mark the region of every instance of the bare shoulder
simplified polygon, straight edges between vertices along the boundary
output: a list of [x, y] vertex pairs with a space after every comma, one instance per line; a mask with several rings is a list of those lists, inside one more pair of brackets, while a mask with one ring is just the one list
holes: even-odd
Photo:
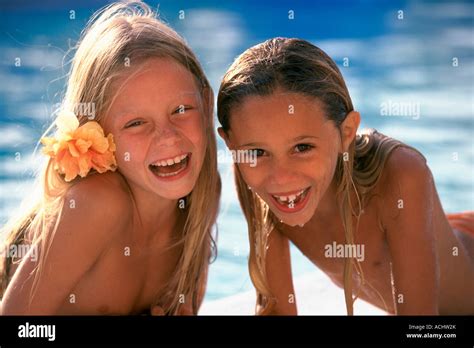
[[126, 212], [128, 207], [129, 209], [132, 204], [131, 196], [127, 189], [125, 180], [120, 174], [109, 172], [102, 174], [98, 174], [82, 179], [69, 188], [66, 197], [74, 202], [87, 203], [78, 208], [88, 209], [95, 208], [100, 208], [100, 213], [119, 212]]
[[100, 174], [95, 174], [79, 180], [69, 188], [67, 195], [79, 197], [84, 199], [88, 199], [92, 204], [94, 200], [99, 201], [103, 199], [107, 200], [111, 198], [118, 200], [118, 204], [124, 204], [128, 202], [130, 198], [130, 196], [127, 190], [125, 180], [119, 173], [111, 172]]
[[417, 151], [411, 148], [403, 146], [401, 146], [394, 149], [389, 155], [385, 164], [386, 172], [393, 180], [393, 176], [398, 177], [402, 176], [407, 177], [431, 176], [431, 173], [428, 167], [425, 157]]
[[130, 193], [127, 190], [125, 180], [117, 173], [108, 172], [103, 174], [98, 174], [82, 179], [69, 188], [65, 196], [61, 223], [71, 224], [71, 223], [84, 226], [84, 236], [89, 237], [87, 231], [92, 230], [95, 239], [103, 237], [110, 238], [115, 232], [119, 232], [127, 223], [131, 219], [133, 211], [133, 205]]
[[[87, 177], [78, 181], [69, 188], [64, 198], [64, 202], [55, 226], [48, 226], [45, 243], [36, 243], [22, 259], [5, 293], [1, 310], [3, 314], [35, 314], [50, 315], [56, 313], [67, 297], [88, 271], [92, 269], [103, 253], [117, 234], [125, 231], [131, 218], [132, 211], [130, 200], [118, 174], [109, 173]], [[43, 259], [41, 271], [36, 273], [37, 260], [36, 249]], [[33, 272], [37, 274], [36, 281], [35, 296], [31, 299], [31, 292], [33, 288]]]
[[388, 155], [381, 175], [379, 189], [386, 194], [395, 193], [400, 186], [408, 187], [421, 183], [431, 182], [432, 178], [431, 172], [423, 155], [417, 151], [411, 148], [401, 146], [396, 148]]
[[387, 158], [382, 175], [379, 186], [386, 204], [385, 210], [388, 210], [388, 214], [393, 217], [393, 214], [398, 215], [402, 206], [407, 202], [419, 202], [427, 200], [431, 200], [433, 191], [433, 176], [425, 158], [420, 152], [408, 147], [401, 146], [394, 149]]

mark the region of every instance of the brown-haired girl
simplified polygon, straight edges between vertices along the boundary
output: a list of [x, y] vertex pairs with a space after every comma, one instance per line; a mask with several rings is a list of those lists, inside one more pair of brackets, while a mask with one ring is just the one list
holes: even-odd
[[257, 290], [257, 312], [261, 314], [296, 314], [290, 262], [289, 241], [293, 242], [315, 265], [321, 269], [338, 285], [344, 288], [347, 312], [353, 315], [353, 301], [359, 297], [391, 313], [402, 314], [474, 314], [474, 269], [473, 212], [445, 216], [429, 169], [423, 155], [413, 148], [374, 130], [357, 133], [361, 117], [354, 108], [347, 88], [338, 67], [328, 55], [307, 41], [296, 39], [274, 38], [250, 48], [237, 58], [223, 78], [218, 95], [218, 117], [222, 127], [218, 130], [229, 148], [236, 151], [248, 151], [257, 157], [257, 166], [241, 163], [235, 163], [235, 178], [240, 202], [248, 223], [250, 246], [249, 268], [253, 283]]

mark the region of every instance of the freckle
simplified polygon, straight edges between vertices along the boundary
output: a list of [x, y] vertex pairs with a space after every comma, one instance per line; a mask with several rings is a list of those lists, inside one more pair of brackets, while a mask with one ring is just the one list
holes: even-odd
[[373, 264], [374, 267], [377, 267], [381, 265], [381, 262], [379, 261], [374, 261]]

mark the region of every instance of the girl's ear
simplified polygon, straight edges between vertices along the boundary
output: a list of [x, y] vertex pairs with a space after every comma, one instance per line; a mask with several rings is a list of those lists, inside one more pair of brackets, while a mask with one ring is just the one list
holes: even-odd
[[232, 143], [229, 138], [229, 136], [224, 130], [222, 127], [218, 127], [218, 133], [220, 137], [224, 140], [226, 144], [229, 149], [233, 149], [233, 147]]
[[344, 152], [348, 151], [350, 145], [355, 137], [357, 133], [358, 128], [360, 124], [360, 116], [359, 112], [355, 111], [350, 111], [347, 115], [345, 119], [341, 125], [342, 141], [342, 151]]

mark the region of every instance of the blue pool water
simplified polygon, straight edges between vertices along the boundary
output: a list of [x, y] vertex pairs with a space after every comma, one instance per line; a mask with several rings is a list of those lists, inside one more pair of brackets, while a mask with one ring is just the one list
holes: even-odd
[[[186, 38], [199, 57], [216, 92], [220, 79], [234, 58], [245, 49], [268, 38], [277, 36], [298, 37], [309, 40], [323, 49], [337, 62], [345, 78], [356, 108], [363, 115], [362, 127], [372, 127], [417, 147], [424, 153], [432, 170], [444, 208], [448, 212], [474, 209], [473, 184], [474, 165], [473, 126], [474, 37], [473, 33], [474, 7], [470, 1], [314, 1], [272, 1], [270, 6], [250, 1], [159, 1], [160, 16]], [[39, 162], [32, 151], [51, 119], [53, 105], [60, 102], [68, 66], [63, 61], [66, 51], [77, 39], [89, 16], [107, 2], [86, 0], [79, 3], [47, 0], [40, 3], [23, 1], [2, 2], [0, 8], [0, 223], [4, 223], [30, 191], [32, 175]], [[246, 224], [242, 216], [233, 185], [233, 175], [229, 163], [218, 163], [224, 185], [219, 220], [218, 258], [211, 267], [206, 299], [210, 300], [252, 289], [247, 269], [248, 246]], [[405, 103], [417, 106], [417, 111], [404, 116], [383, 115], [380, 105], [391, 105]], [[299, 275], [313, 268], [298, 251], [292, 249], [294, 274]], [[21, 58], [21, 67], [15, 67], [15, 58]], [[184, 19], [178, 19], [180, 9], [184, 11]], [[157, 7], [157, 1], [149, 1], [152, 6]], [[70, 19], [71, 9], [75, 14], [75, 19]], [[220, 150], [225, 145], [219, 140]]]

